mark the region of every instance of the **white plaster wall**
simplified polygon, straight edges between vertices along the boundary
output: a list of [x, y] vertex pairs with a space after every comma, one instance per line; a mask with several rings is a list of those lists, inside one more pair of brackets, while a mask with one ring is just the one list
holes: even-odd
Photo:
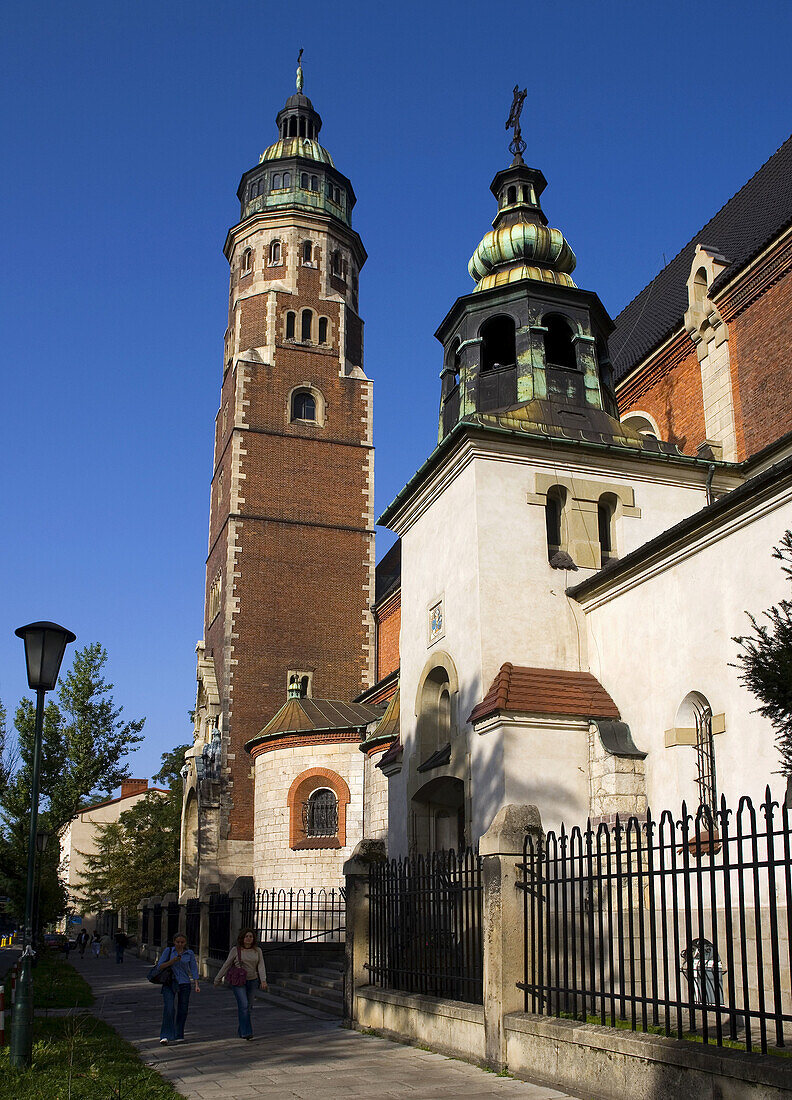
[[[343, 864], [363, 835], [363, 757], [356, 742], [280, 748], [260, 755], [254, 760], [255, 792], [254, 838], [254, 876], [256, 888], [338, 887], [344, 884], [342, 872]], [[288, 792], [294, 780], [303, 772], [313, 768], [324, 768], [334, 771], [344, 779], [349, 787], [350, 797], [346, 815], [346, 845], [342, 848], [292, 850], [289, 843], [289, 823]]]
[[376, 764], [381, 759], [382, 751], [362, 757], [364, 764], [364, 834], [366, 838], [383, 840], [387, 842], [388, 824], [388, 781]]
[[[587, 632], [579, 609], [565, 594], [566, 587], [590, 575], [589, 571], [568, 572], [552, 569], [547, 560], [544, 506], [529, 501], [537, 493], [537, 474], [617, 486], [633, 486], [637, 513], [617, 520], [616, 547], [622, 556], [706, 504], [706, 467], [684, 467], [593, 452], [571, 452], [503, 445], [453, 457], [413, 499], [393, 527], [402, 535], [402, 583], [401, 656], [403, 771], [390, 779], [389, 847], [394, 854], [407, 850], [407, 764], [415, 744], [417, 690], [423, 669], [435, 650], [443, 650], [453, 659], [460, 680], [455, 719], [460, 730], [505, 661], [528, 666], [588, 670]], [[499, 739], [476, 737], [468, 726], [467, 747], [470, 762], [472, 831], [474, 840], [486, 829], [507, 796], [511, 768]], [[548, 801], [570, 809], [578, 804], [578, 793], [549, 792], [557, 779], [545, 770], [538, 734], [525, 754], [517, 753], [515, 767], [531, 766], [538, 781], [546, 775]], [[428, 636], [428, 609], [441, 597], [444, 601], [445, 636], [430, 646]], [[587, 757], [585, 737], [571, 751], [585, 786]], [[591, 540], [597, 540], [596, 512], [591, 513]]]
[[544, 830], [559, 830], [562, 821], [569, 825], [585, 823], [589, 813], [588, 748], [588, 722], [569, 720], [564, 722], [538, 718], [515, 718], [506, 720], [501, 727], [504, 749], [505, 791], [504, 803], [535, 805], [539, 808]]
[[771, 725], [754, 712], [758, 701], [740, 684], [737, 669], [730, 667], [739, 650], [732, 637], [750, 631], [746, 610], [758, 615], [788, 594], [789, 586], [770, 552], [792, 524], [792, 503], [778, 498], [774, 510], [754, 513], [719, 531], [717, 539], [668, 556], [663, 571], [623, 585], [603, 602], [591, 600], [586, 615], [590, 639], [591, 669], [616, 701], [638, 747], [646, 752], [647, 796], [654, 812], [678, 808], [683, 798], [697, 806], [695, 748], [683, 745], [666, 748], [664, 731], [673, 727], [678, 705], [692, 689], [705, 696], [715, 714], [725, 713], [726, 731], [714, 737], [718, 791], [733, 805], [743, 793], [761, 799], [768, 782], [776, 798], [782, 796], [786, 785], [777, 772], [779, 764]]
[[60, 838], [60, 861], [68, 861], [65, 866], [63, 876], [68, 890], [73, 894], [79, 888], [81, 876], [85, 873], [86, 866], [85, 857], [96, 854], [97, 848], [97, 826], [117, 822], [120, 815], [129, 810], [146, 795], [151, 793], [164, 794], [161, 790], [152, 788], [87, 809], [77, 815], [65, 829]]

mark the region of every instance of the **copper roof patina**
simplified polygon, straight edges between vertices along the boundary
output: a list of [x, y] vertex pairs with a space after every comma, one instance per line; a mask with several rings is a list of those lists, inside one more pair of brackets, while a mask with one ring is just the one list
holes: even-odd
[[509, 662], [502, 665], [486, 696], [471, 712], [468, 722], [475, 723], [499, 713], [518, 713], [554, 716], [589, 718], [621, 718], [617, 706], [598, 680], [591, 673], [515, 666]]
[[399, 737], [400, 723], [400, 692], [398, 688], [390, 700], [381, 719], [373, 730], [365, 739], [360, 747], [361, 751], [367, 751], [374, 746], [387, 743], [393, 741]]
[[247, 743], [246, 747], [285, 735], [345, 729], [360, 729], [383, 716], [383, 707], [339, 701], [302, 697], [288, 699], [261, 731]]

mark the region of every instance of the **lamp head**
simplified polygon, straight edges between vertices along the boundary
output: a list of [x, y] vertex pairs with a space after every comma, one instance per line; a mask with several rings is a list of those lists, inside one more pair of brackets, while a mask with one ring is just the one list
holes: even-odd
[[34, 690], [51, 691], [56, 685], [66, 645], [76, 640], [76, 634], [52, 622], [37, 622], [18, 628], [14, 633], [24, 641], [29, 687]]

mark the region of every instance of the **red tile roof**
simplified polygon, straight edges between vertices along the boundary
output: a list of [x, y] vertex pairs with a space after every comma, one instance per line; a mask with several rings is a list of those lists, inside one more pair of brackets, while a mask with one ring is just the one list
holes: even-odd
[[468, 721], [474, 723], [498, 713], [515, 712], [543, 715], [570, 716], [589, 718], [621, 718], [617, 706], [596, 678], [589, 673], [515, 666], [508, 662], [503, 664], [485, 697], [471, 712]]

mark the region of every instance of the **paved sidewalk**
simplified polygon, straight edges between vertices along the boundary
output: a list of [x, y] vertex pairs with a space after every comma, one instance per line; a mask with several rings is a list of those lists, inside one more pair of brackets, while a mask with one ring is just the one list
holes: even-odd
[[254, 1040], [245, 1043], [236, 1037], [237, 1017], [233, 993], [202, 982], [199, 995], [192, 993], [185, 1042], [160, 1047], [161, 996], [158, 989], [145, 981], [146, 964], [127, 953], [124, 964], [117, 965], [113, 959], [70, 959], [90, 983], [97, 998], [92, 1010], [138, 1048], [144, 1060], [173, 1082], [182, 1095], [200, 1100], [288, 1100], [292, 1098], [331, 1100], [396, 1097], [429, 1100], [464, 1097], [470, 1100], [512, 1096], [521, 1100], [562, 1100], [570, 1095], [548, 1087], [500, 1077], [460, 1061], [340, 1027], [338, 1021], [314, 1019], [278, 1006], [258, 1002], [254, 1010]]

